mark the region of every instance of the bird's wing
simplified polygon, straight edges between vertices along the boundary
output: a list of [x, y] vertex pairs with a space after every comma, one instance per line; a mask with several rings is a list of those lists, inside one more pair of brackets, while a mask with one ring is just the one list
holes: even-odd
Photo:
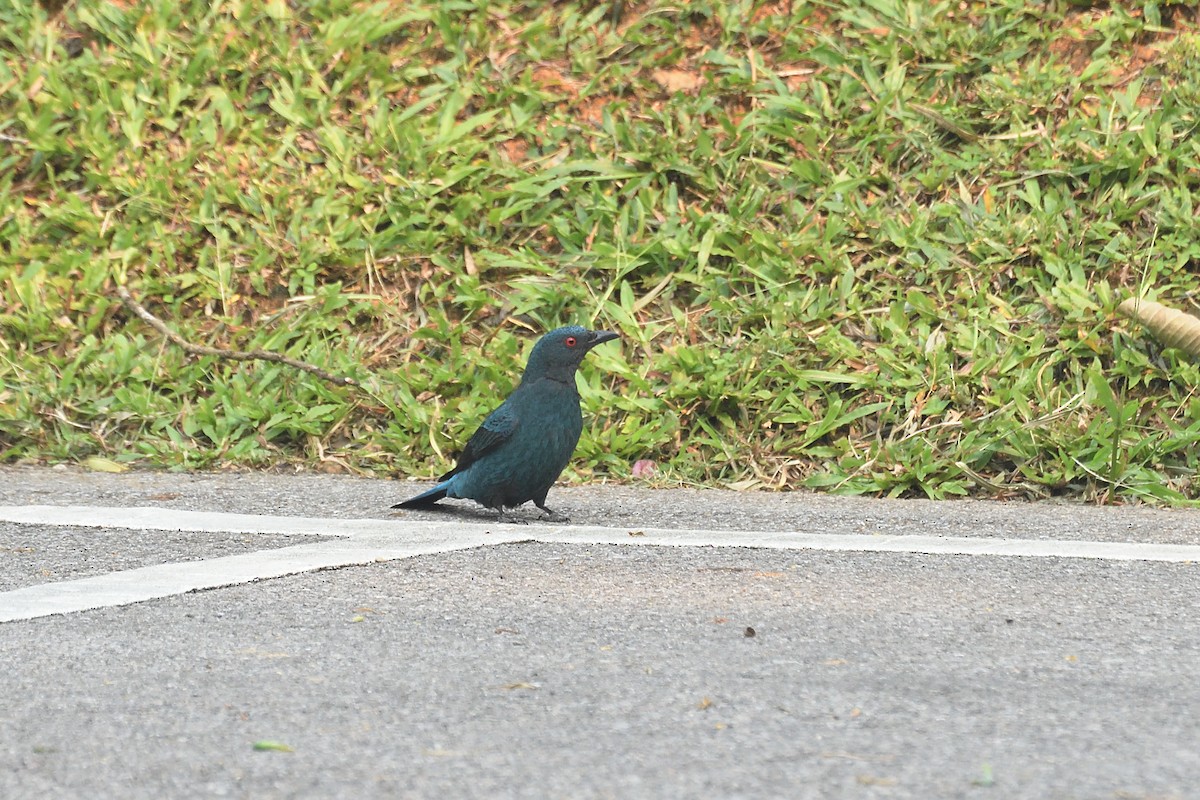
[[473, 463], [511, 438], [519, 425], [519, 419], [507, 402], [491, 413], [469, 439], [458, 459], [455, 468], [438, 479], [446, 480], [453, 475], [462, 472]]

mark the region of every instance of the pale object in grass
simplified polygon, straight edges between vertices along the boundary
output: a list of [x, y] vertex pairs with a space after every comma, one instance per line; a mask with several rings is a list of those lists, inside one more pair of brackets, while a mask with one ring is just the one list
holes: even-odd
[[1164, 345], [1182, 350], [1195, 357], [1200, 358], [1200, 319], [1186, 313], [1153, 301], [1128, 298], [1118, 306], [1118, 312], [1126, 316], [1139, 321]]

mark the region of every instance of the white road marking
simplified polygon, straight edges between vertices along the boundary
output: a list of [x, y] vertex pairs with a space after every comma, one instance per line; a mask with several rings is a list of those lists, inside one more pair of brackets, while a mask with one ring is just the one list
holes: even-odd
[[623, 529], [559, 527], [544, 530], [531, 528], [527, 538], [537, 541], [588, 544], [628, 544], [707, 547], [726, 547], [923, 554], [1073, 558], [1187, 563], [1200, 561], [1200, 545], [1185, 545], [1127, 542], [1110, 542], [1070, 540], [1048, 540], [912, 535], [836, 534], [818, 534], [794, 532], [756, 532], [665, 529], [639, 529], [640, 536], [633, 536]]
[[40, 584], [0, 593], [0, 623], [120, 605], [306, 572], [493, 545], [525, 542], [692, 547], [722, 547], [1020, 557], [1046, 557], [1200, 563], [1200, 546], [1127, 542], [1071, 541], [901, 535], [896, 536], [663, 529], [629, 529], [599, 527], [463, 523], [455, 521], [418, 522], [376, 519], [330, 519], [231, 514], [142, 507], [126, 508], [35, 506], [0, 506], [0, 522], [61, 526], [176, 531], [203, 533], [226, 532], [332, 536], [338, 539], [204, 560], [162, 564], [74, 580]]
[[288, 535], [321, 535], [350, 536], [362, 531], [395, 530], [395, 521], [370, 519], [364, 520], [329, 519], [190, 511], [152, 507], [34, 506], [0, 506], [0, 521], [66, 526], [199, 532], [264, 533]]
[[324, 569], [367, 564], [480, 546], [490, 542], [482, 536], [460, 536], [449, 544], [444, 537], [398, 540], [394, 535], [362, 535], [355, 537], [209, 559], [156, 565], [72, 580], [35, 585], [0, 593], [0, 623], [129, 604], [202, 590], [250, 583], [261, 580]]

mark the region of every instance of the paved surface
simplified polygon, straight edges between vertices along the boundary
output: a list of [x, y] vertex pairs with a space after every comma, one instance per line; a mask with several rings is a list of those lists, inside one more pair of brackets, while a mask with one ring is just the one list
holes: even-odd
[[[143, 569], [172, 584], [208, 565], [262, 565], [298, 548], [353, 560], [372, 547], [390, 560], [249, 582], [218, 569], [233, 586], [0, 624], [0, 797], [840, 797], [1191, 798], [1200, 763], [1200, 563], [1096, 557], [1098, 544], [1185, 548], [1128, 551], [1185, 555], [1200, 546], [1200, 513], [1022, 504], [878, 502], [803, 495], [596, 488], [552, 491], [551, 506], [573, 516], [571, 526], [503, 526], [475, 513], [391, 514], [386, 507], [417, 488], [409, 484], [319, 476], [126, 474], [0, 469], [0, 506], [97, 506], [77, 525], [0, 522], [0, 581], [0, 613], [45, 584], [93, 592], [105, 569]], [[870, 551], [890, 542], [921, 550], [931, 537], [984, 555]], [[194, 512], [310, 517], [291, 521], [161, 513], [163, 532], [146, 506]], [[1031, 554], [1038, 542], [1070, 557], [990, 555], [1016, 539]], [[863, 552], [814, 548], [855, 536]], [[255, 750], [266, 741], [291, 750]]]
[[213, 531], [198, 535], [158, 529], [140, 530], [117, 527], [98, 529], [51, 525], [17, 525], [0, 523], [0, 593], [21, 587], [112, 573], [151, 565], [209, 559], [294, 544], [294, 537], [265, 534], [254, 535], [224, 531]]

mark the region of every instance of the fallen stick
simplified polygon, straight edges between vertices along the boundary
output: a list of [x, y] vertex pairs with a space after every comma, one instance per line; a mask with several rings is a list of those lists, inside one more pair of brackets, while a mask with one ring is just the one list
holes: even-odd
[[199, 356], [210, 356], [231, 360], [244, 361], [257, 360], [283, 364], [312, 374], [332, 384], [347, 386], [360, 386], [359, 382], [350, 377], [334, 375], [312, 364], [275, 353], [260, 350], [244, 351], [225, 349], [193, 344], [171, 329], [137, 301], [123, 285], [117, 285], [116, 290], [121, 301], [127, 308], [168, 339], [189, 354]]
[[1118, 306], [1118, 312], [1142, 323], [1164, 345], [1180, 349], [1194, 357], [1200, 358], [1200, 319], [1181, 311], [1152, 301], [1129, 297]]

